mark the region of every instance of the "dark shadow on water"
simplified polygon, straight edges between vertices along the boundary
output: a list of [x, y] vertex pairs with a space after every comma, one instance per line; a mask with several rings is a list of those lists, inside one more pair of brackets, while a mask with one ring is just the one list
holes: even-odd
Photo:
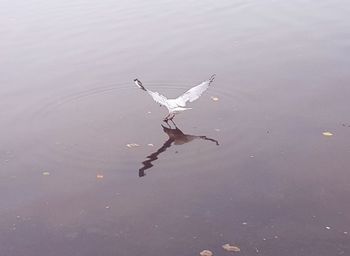
[[174, 126], [174, 128], [172, 128], [167, 122], [168, 126], [168, 127], [161, 125], [163, 129], [163, 130], [168, 136], [169, 137], [159, 149], [148, 156], [147, 155], [147, 160], [146, 160], [142, 162], [143, 166], [139, 170], [139, 177], [141, 177], [146, 176], [145, 171], [153, 167], [153, 161], [157, 160], [159, 155], [163, 152], [164, 152], [173, 145], [182, 145], [190, 142], [194, 140], [199, 139], [213, 142], [218, 146], [220, 145], [219, 144], [217, 140], [209, 138], [205, 136], [201, 136], [185, 134], [178, 128], [174, 122], [172, 122]]

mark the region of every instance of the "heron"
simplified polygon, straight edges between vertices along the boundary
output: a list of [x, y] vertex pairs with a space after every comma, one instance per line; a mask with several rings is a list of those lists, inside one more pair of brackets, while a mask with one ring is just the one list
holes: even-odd
[[168, 116], [164, 117], [163, 121], [167, 122], [174, 119], [175, 115], [187, 110], [192, 109], [185, 106], [187, 102], [192, 102], [198, 99], [202, 94], [202, 93], [206, 91], [215, 78], [215, 73], [207, 80], [193, 87], [178, 97], [174, 99], [169, 99], [162, 95], [157, 92], [154, 92], [145, 88], [140, 80], [136, 78], [134, 81], [137, 86], [144, 91], [145, 91], [152, 97], [154, 101], [162, 106], [165, 106], [168, 110]]

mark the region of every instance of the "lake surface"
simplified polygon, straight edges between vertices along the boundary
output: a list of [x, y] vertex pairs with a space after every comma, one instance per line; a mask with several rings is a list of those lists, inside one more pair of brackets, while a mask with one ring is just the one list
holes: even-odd
[[[228, 242], [242, 249], [237, 255], [304, 256], [350, 255], [350, 9], [350, 2], [345, 0], [295, 1], [244, 0], [200, 1], [110, 1], [81, 1], [5, 0], [0, 3], [0, 125], [0, 256], [7, 256], [107, 256], [156, 255], [179, 256], [197, 255], [206, 248], [216, 255], [232, 255], [221, 247]], [[197, 101], [188, 106], [194, 108], [174, 118], [177, 128], [167, 126], [161, 119], [168, 113], [132, 82], [138, 77], [147, 88], [173, 98], [216, 73], [216, 78], [207, 92]], [[330, 132], [334, 136], [324, 136], [323, 132]]]

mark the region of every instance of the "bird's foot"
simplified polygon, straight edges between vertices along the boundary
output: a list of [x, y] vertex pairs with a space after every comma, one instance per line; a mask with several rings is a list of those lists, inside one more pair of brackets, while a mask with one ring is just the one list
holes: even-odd
[[171, 128], [171, 127], [169, 123], [169, 119], [163, 119], [163, 123], [164, 121], [168, 127]]
[[169, 113], [168, 115], [164, 117], [163, 121], [167, 123], [169, 119], [170, 115]]
[[171, 120], [170, 116], [171, 118], [171, 114], [170, 113], [162, 120], [167, 123], [168, 123], [169, 120]]

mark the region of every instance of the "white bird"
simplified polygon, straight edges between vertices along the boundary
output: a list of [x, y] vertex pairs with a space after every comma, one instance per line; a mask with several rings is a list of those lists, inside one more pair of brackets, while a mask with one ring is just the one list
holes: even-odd
[[187, 101], [192, 102], [196, 100], [201, 96], [204, 91], [206, 91], [215, 78], [215, 73], [207, 80], [198, 85], [193, 87], [180, 96], [175, 99], [168, 99], [164, 96], [156, 92], [151, 91], [145, 88], [142, 84], [140, 80], [134, 79], [135, 84], [141, 89], [145, 91], [152, 97], [154, 101], [161, 105], [166, 107], [168, 109], [169, 113], [164, 119], [165, 122], [174, 118], [176, 114], [192, 108], [186, 108]]

